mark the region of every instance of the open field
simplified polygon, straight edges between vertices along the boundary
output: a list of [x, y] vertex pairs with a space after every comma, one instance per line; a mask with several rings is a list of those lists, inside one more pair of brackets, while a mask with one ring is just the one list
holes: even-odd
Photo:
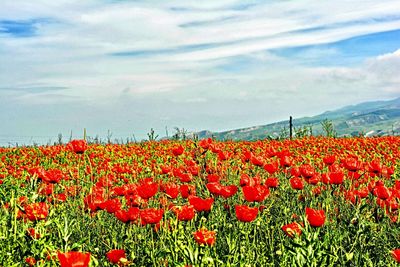
[[67, 145], [13, 148], [0, 148], [0, 266], [247, 266], [395, 266], [400, 259], [396, 249], [400, 247], [400, 233], [398, 212], [400, 193], [400, 136], [374, 138], [338, 138], [310, 137], [302, 139], [247, 142], [204, 140], [144, 142], [121, 145], [88, 145], [82, 140], [74, 140]]

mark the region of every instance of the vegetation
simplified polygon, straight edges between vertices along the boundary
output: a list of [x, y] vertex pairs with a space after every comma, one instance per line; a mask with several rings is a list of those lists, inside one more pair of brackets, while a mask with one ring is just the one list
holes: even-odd
[[73, 266], [89, 266], [236, 266], [395, 266], [400, 242], [399, 236], [398, 201], [400, 194], [399, 137], [365, 138], [325, 138], [306, 137], [289, 140], [269, 140], [253, 142], [220, 142], [209, 139], [198, 141], [155, 141], [126, 144], [89, 145], [83, 140], [73, 140], [67, 145], [9, 148], [0, 148], [0, 261], [3, 266]]

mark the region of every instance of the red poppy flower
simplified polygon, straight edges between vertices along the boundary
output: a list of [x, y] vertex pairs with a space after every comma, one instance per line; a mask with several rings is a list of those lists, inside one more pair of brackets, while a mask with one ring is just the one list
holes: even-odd
[[74, 152], [78, 154], [80, 154], [84, 153], [87, 149], [87, 142], [84, 140], [73, 140], [67, 144], [67, 148]]
[[400, 263], [400, 249], [393, 249], [395, 250], [391, 251], [393, 257], [396, 261], [396, 262]]
[[251, 160], [252, 164], [254, 164], [256, 166], [261, 166], [259, 167], [263, 166], [264, 162], [263, 163], [263, 158], [261, 157], [252, 156], [250, 160]]
[[125, 198], [127, 206], [136, 207], [138, 207], [146, 203], [147, 201], [146, 199], [142, 199], [139, 195], [134, 195], [129, 194], [125, 195]]
[[47, 203], [43, 202], [38, 202], [40, 203], [34, 203], [27, 205], [24, 206], [26, 217], [27, 215], [28, 219], [32, 221], [41, 220], [45, 219], [48, 215], [49, 210], [49, 206]]
[[206, 150], [207, 150], [212, 143], [212, 139], [210, 138], [206, 139], [202, 139], [200, 142], [199, 140], [199, 146]]
[[46, 172], [44, 168], [40, 166], [39, 167], [35, 167], [28, 170], [28, 173], [32, 176], [37, 175], [35, 176], [39, 179], [42, 179], [46, 174]]
[[218, 152], [218, 158], [220, 161], [224, 161], [228, 159], [230, 155], [228, 152], [225, 152], [221, 150], [221, 151]]
[[344, 167], [349, 171], [354, 172], [360, 169], [361, 167], [361, 165], [356, 158], [351, 157], [347, 157], [344, 161]]
[[314, 167], [309, 164], [303, 164], [305, 165], [301, 165], [299, 169], [301, 174], [304, 178], [310, 178], [314, 176], [315, 172], [315, 171]]
[[38, 189], [38, 193], [41, 195], [49, 195], [53, 194], [54, 190], [54, 184], [41, 184]]
[[310, 184], [315, 185], [319, 183], [320, 179], [321, 178], [319, 174], [316, 174], [310, 178], [307, 178], [306, 181], [309, 185]]
[[394, 183], [395, 181], [394, 187], [396, 190], [400, 190], [400, 180], [395, 180]]
[[328, 168], [329, 172], [337, 172], [342, 170], [341, 166], [339, 164], [335, 163], [331, 165], [330, 164]]
[[138, 219], [140, 211], [138, 207], [132, 207], [128, 209], [128, 211], [123, 210], [119, 210], [114, 213], [117, 219], [125, 223], [130, 222], [132, 222]]
[[58, 193], [60, 194], [55, 194], [54, 197], [54, 199], [52, 200], [60, 202], [65, 202], [67, 200], [68, 196], [64, 193]]
[[290, 174], [295, 177], [299, 177], [301, 176], [300, 169], [297, 167], [292, 167], [290, 170]]
[[320, 227], [325, 223], [325, 219], [326, 219], [324, 210], [318, 210], [306, 207], [306, 209], [305, 210], [307, 219], [311, 226], [316, 227]]
[[374, 159], [374, 160], [370, 162], [369, 167], [369, 172], [376, 174], [380, 174], [382, 173], [382, 169], [383, 169], [382, 165], [379, 159]]
[[175, 177], [179, 177], [183, 172], [184, 171], [182, 167], [176, 167], [172, 168], [172, 175]]
[[87, 267], [89, 266], [90, 258], [90, 253], [79, 252], [75, 251], [70, 251], [72, 252], [68, 252], [64, 253], [58, 252], [58, 257], [61, 267]]
[[238, 220], [244, 222], [250, 222], [255, 220], [258, 214], [259, 209], [256, 207], [253, 208], [245, 205], [236, 205], [235, 208], [236, 215]]
[[246, 174], [242, 174], [240, 180], [240, 186], [250, 185], [251, 181], [251, 178]]
[[49, 183], [59, 183], [64, 177], [64, 175], [62, 171], [58, 169], [51, 169], [46, 171], [44, 176], [42, 178], [43, 181]]
[[278, 150], [277, 152], [276, 148], [272, 147], [268, 147], [266, 150], [266, 152], [267, 156], [271, 158], [277, 155], [278, 154]]
[[292, 188], [298, 190], [302, 190], [304, 188], [304, 184], [302, 179], [298, 177], [294, 177], [290, 179], [290, 184]]
[[328, 174], [327, 173], [323, 173], [321, 176], [321, 179], [322, 183], [326, 184], [330, 184], [331, 182], [330, 183], [330, 178]]
[[129, 222], [130, 218], [129, 220], [129, 216], [127, 212], [128, 211], [123, 210], [119, 210], [114, 213], [114, 214], [117, 219], [125, 223]]
[[105, 202], [104, 197], [99, 193], [93, 193], [89, 195], [88, 195], [84, 198], [84, 202], [85, 206], [93, 212], [98, 211], [96, 210], [101, 209], [101, 205]]
[[244, 196], [245, 200], [249, 202], [260, 202], [264, 201], [269, 194], [269, 190], [267, 186], [261, 185], [257, 185], [255, 186], [246, 186], [242, 187], [242, 189]]
[[279, 167], [277, 162], [272, 162], [274, 163], [269, 163], [264, 165], [264, 169], [270, 174], [272, 175], [273, 174], [278, 170], [278, 166]]
[[192, 178], [191, 174], [187, 173], [180, 173], [178, 177], [181, 182], [183, 183], [187, 183], [191, 181], [192, 179]]
[[280, 159], [280, 166], [287, 168], [285, 167], [290, 167], [292, 164], [292, 159], [288, 156], [284, 155], [286, 156], [282, 156]]
[[369, 194], [370, 192], [368, 188], [366, 187], [361, 187], [357, 190], [355, 190], [355, 194], [361, 198], [366, 198]]
[[126, 257], [125, 250], [121, 249], [113, 249], [106, 253], [106, 256], [110, 263], [114, 264], [118, 264], [125, 260], [126, 262]]
[[192, 205], [187, 205], [183, 206], [174, 206], [172, 210], [173, 210], [179, 221], [189, 221], [193, 219], [195, 215], [194, 208]]
[[187, 171], [193, 176], [197, 176], [199, 175], [200, 167], [196, 165], [197, 166], [191, 166], [187, 167]]
[[161, 173], [163, 174], [167, 174], [171, 171], [171, 167], [167, 166], [161, 166]]
[[173, 148], [172, 151], [172, 152], [174, 156], [178, 156], [182, 154], [183, 154], [184, 150], [184, 147], [181, 145], [178, 146]]
[[338, 185], [343, 183], [344, 177], [344, 173], [341, 171], [336, 171], [338, 172], [333, 172], [329, 173], [329, 182], [332, 184]]
[[162, 209], [148, 208], [150, 209], [140, 210], [140, 217], [143, 225], [150, 224], [156, 224], [160, 222], [164, 214], [164, 210]]
[[177, 184], [173, 183], [168, 183], [164, 185], [164, 190], [163, 190], [167, 195], [169, 197], [173, 199], [177, 198], [180, 192], [179, 187]]
[[398, 202], [397, 202], [396, 198], [390, 198], [385, 200], [385, 207], [391, 211], [394, 211], [398, 210], [399, 206]]
[[212, 246], [215, 243], [216, 239], [216, 233], [217, 232], [208, 230], [204, 227], [202, 227], [202, 228], [193, 233], [195, 241], [199, 244], [201, 245], [205, 244], [204, 245]]
[[219, 153], [221, 150], [220, 145], [218, 144], [210, 144], [209, 149], [214, 153]]
[[382, 171], [381, 174], [388, 179], [390, 179], [394, 173], [394, 166], [390, 166], [392, 167], [382, 167]]
[[390, 191], [386, 186], [382, 185], [377, 185], [373, 190], [373, 194], [380, 199], [384, 200], [389, 198], [391, 196], [391, 192]]
[[120, 210], [122, 205], [119, 199], [117, 198], [113, 199], [111, 199], [104, 202], [104, 209], [109, 213], [114, 213], [119, 210]]
[[258, 176], [253, 177], [253, 178], [250, 177], [246, 174], [242, 174], [241, 177], [240, 182], [240, 186], [244, 186], [248, 185], [249, 186], [253, 186], [261, 184], [261, 178]]
[[[207, 181], [210, 183], [215, 182], [219, 182], [221, 178], [217, 175], [215, 174], [208, 174], [207, 177]], [[400, 180], [399, 183], [400, 185]]]
[[330, 156], [326, 156], [323, 158], [323, 162], [327, 165], [332, 165], [336, 160], [336, 159], [335, 155], [328, 155]]
[[180, 191], [182, 198], [187, 198], [191, 195], [195, 195], [196, 193], [196, 189], [194, 185], [192, 185], [184, 184], [180, 186]]
[[154, 196], [158, 191], [158, 184], [154, 182], [150, 181], [143, 181], [137, 188], [137, 192], [140, 197], [144, 199], [148, 199]]
[[203, 199], [199, 197], [195, 196], [190, 196], [189, 199], [190, 204], [195, 208], [195, 210], [199, 212], [204, 211], [210, 211], [213, 203], [214, 203], [214, 199], [210, 197], [210, 198]]
[[26, 263], [30, 266], [35, 266], [36, 264], [36, 259], [33, 257], [27, 257], [25, 260]]
[[282, 229], [285, 233], [286, 235], [292, 238], [296, 235], [301, 235], [302, 231], [299, 224], [296, 222], [295, 222], [282, 226], [281, 230]]
[[267, 178], [265, 181], [265, 185], [266, 185], [270, 188], [277, 188], [279, 186], [279, 182], [278, 178], [274, 177], [269, 177], [271, 178]]
[[243, 158], [242, 156], [243, 162], [247, 162], [250, 161], [250, 160], [253, 155], [251, 151], [245, 150], [243, 153]]
[[237, 193], [238, 189], [239, 188], [235, 185], [229, 185], [227, 186], [222, 186], [220, 193], [221, 196], [225, 198], [227, 198], [231, 197]]
[[210, 193], [217, 195], [220, 195], [220, 193], [223, 187], [219, 182], [209, 182], [211, 183], [207, 183], [206, 186]]

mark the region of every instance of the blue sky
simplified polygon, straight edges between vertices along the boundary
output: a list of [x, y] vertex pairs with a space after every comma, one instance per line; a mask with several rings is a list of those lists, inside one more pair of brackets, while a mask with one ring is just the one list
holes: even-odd
[[192, 131], [207, 129], [217, 131], [263, 124], [285, 119], [291, 115], [295, 117], [308, 116], [347, 105], [377, 99], [390, 99], [400, 96], [400, 1], [336, 1], [329, 3], [325, 1], [235, 1], [231, 0], [209, 1], [173, 1], [40, 0], [36, 1], [2, 0], [0, 4], [0, 118], [2, 125], [0, 132], [0, 143], [56, 140], [58, 132], [68, 137], [72, 130], [74, 137], [81, 137], [85, 127], [91, 136], [106, 137], [108, 129], [113, 133], [113, 138], [130, 137], [134, 134], [137, 139], [145, 138], [148, 131], [153, 128], [163, 137], [167, 126], [172, 133], [174, 126]]

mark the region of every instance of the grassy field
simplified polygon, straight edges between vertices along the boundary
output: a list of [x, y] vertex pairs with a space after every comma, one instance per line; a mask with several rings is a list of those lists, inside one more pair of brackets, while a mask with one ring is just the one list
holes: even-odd
[[11, 148], [0, 148], [0, 266], [242, 266], [395, 266], [400, 257], [396, 258], [400, 244], [400, 233], [398, 213], [398, 202], [400, 195], [400, 137], [360, 138], [310, 138], [249, 142], [220, 142], [209, 139], [198, 141], [171, 141], [145, 142], [122, 145], [88, 145], [84, 140], [75, 140], [66, 145]]

